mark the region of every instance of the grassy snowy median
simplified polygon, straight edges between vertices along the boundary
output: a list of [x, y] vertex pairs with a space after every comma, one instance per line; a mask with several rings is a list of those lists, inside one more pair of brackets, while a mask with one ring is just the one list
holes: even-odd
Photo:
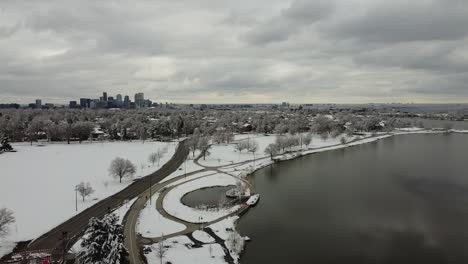
[[75, 186], [81, 182], [89, 182], [95, 192], [83, 202], [78, 196], [78, 213], [102, 199], [120, 191], [131, 183], [133, 179], [127, 179], [120, 183], [109, 175], [108, 169], [112, 160], [117, 157], [128, 159], [136, 165], [137, 169], [136, 177], [144, 176], [158, 169], [157, 163], [153, 166], [148, 160], [149, 155], [159, 148], [168, 147], [168, 152], [160, 161], [160, 167], [171, 158], [178, 143], [146, 142], [114, 142], [110, 143], [56, 144], [37, 145], [19, 144], [12, 145], [18, 152], [0, 154], [0, 166], [2, 170], [0, 190], [0, 207], [6, 207], [13, 211], [17, 222], [11, 226], [9, 235], [0, 243], [4, 245], [8, 242], [32, 239], [49, 230], [77, 213], [75, 209]]

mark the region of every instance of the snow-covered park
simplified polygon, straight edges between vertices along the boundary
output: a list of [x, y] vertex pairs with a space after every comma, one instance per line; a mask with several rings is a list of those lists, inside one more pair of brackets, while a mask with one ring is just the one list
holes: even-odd
[[[199, 161], [200, 164], [206, 166], [222, 166], [256, 159], [267, 156], [264, 152], [268, 145], [275, 143], [276, 138], [282, 135], [271, 135], [249, 134], [240, 134], [235, 136], [235, 139], [232, 144], [218, 144], [212, 145], [209, 151], [210, 154], [204, 158], [202, 157]], [[349, 137], [344, 135], [335, 138], [329, 137], [325, 139], [321, 138], [319, 135], [313, 134], [312, 137], [311, 144], [308, 146], [303, 145], [302, 148], [318, 148], [340, 144], [341, 137], [345, 137], [348, 142], [357, 138], [354, 136]], [[252, 141], [257, 143], [258, 147], [257, 151], [253, 153], [246, 150], [240, 152], [235, 148], [235, 144], [241, 141]], [[300, 150], [297, 147], [292, 150]]]
[[[1, 180], [0, 189], [0, 208], [5, 207], [13, 211], [16, 221], [10, 228], [10, 232], [0, 243], [4, 248], [14, 242], [32, 239], [39, 236], [79, 212], [94, 204], [100, 200], [121, 190], [130, 184], [134, 179], [124, 179], [120, 184], [118, 179], [112, 178], [109, 174], [108, 169], [112, 160], [117, 157], [128, 159], [137, 167], [135, 178], [145, 176], [158, 169], [158, 163], [154, 165], [148, 161], [149, 155], [158, 149], [167, 148], [167, 152], [159, 162], [160, 167], [171, 158], [178, 142], [167, 143], [134, 141], [136, 142], [115, 142], [72, 144], [32, 144], [12, 144], [17, 152], [5, 153], [0, 155]], [[89, 182], [95, 191], [83, 201], [78, 195], [78, 212], [75, 207], [75, 186], [81, 182]]]

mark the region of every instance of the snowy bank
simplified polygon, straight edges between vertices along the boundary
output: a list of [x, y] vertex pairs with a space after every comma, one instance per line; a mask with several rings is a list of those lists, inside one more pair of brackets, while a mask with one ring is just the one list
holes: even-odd
[[[121, 190], [130, 184], [132, 180], [126, 180], [121, 184], [115, 179], [109, 176], [108, 168], [113, 158], [120, 157], [131, 160], [137, 167], [136, 177], [144, 176], [158, 169], [157, 163], [154, 167], [148, 161], [149, 154], [160, 148], [167, 147], [168, 151], [160, 162], [161, 166], [173, 156], [177, 143], [148, 142], [123, 142], [75, 144], [48, 144], [44, 145], [12, 144], [17, 151], [0, 155], [0, 166], [2, 170], [2, 183], [0, 187], [0, 207], [6, 207], [13, 211], [17, 222], [12, 225], [10, 235], [4, 239], [8, 241], [21, 241], [35, 238], [51, 229], [72, 216], [101, 200]], [[75, 186], [81, 182], [90, 182], [95, 192], [83, 202], [78, 196], [78, 211], [75, 210]]]

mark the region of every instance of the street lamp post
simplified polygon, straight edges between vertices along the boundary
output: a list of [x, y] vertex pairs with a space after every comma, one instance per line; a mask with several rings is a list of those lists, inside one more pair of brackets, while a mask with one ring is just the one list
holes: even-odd
[[76, 185], [75, 190], [75, 203], [76, 213], [78, 210], [78, 201], [77, 203], [78, 199], [77, 196], [78, 198], [78, 189]]
[[149, 195], [150, 205], [152, 204], [151, 199], [152, 201], [152, 177], [150, 174], [149, 179], [150, 182], [149, 193], [150, 191]]

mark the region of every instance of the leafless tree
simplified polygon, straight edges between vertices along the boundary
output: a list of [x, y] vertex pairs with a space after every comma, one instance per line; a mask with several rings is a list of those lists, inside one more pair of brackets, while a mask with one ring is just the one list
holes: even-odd
[[273, 144], [269, 144], [266, 148], [264, 152], [266, 154], [270, 156], [271, 160], [273, 160], [273, 158], [276, 154], [277, 155], [279, 147], [278, 149], [278, 146], [276, 144], [272, 143]]
[[119, 178], [120, 183], [122, 182], [122, 178], [126, 177], [130, 177], [134, 175], [136, 172], [136, 168], [134, 164], [129, 160], [128, 159], [126, 160], [122, 158], [118, 157], [111, 162], [109, 169], [109, 171], [110, 175], [116, 178]]
[[164, 245], [164, 241], [163, 240], [159, 242], [156, 249], [156, 255], [159, 259], [160, 260], [160, 264], [163, 264], [163, 260], [166, 255], [167, 250]]
[[189, 149], [192, 153], [192, 157], [196, 156], [195, 155], [195, 153], [198, 148], [199, 144], [198, 145], [199, 138], [198, 136], [194, 136], [189, 139], [188, 139], [186, 143]]
[[6, 208], [1, 208], [0, 211], [0, 237], [1, 237], [5, 236], [8, 232], [8, 226], [16, 221], [12, 211]]
[[159, 164], [159, 158], [160, 160], [159, 154], [156, 152], [150, 154], [148, 160], [152, 163], [153, 167], [157, 161]]
[[341, 137], [340, 139], [340, 143], [343, 144], [343, 145], [347, 143], [347, 141], [345, 137]]
[[209, 141], [209, 137], [200, 137], [198, 143], [198, 148], [201, 152], [202, 156], [203, 154], [203, 158], [205, 161], [206, 156], [210, 154], [209, 151], [209, 146], [210, 148]]
[[244, 245], [244, 241], [242, 237], [236, 232], [232, 232], [228, 237], [226, 241], [226, 244], [229, 250], [238, 254], [243, 250]]
[[75, 188], [78, 192], [82, 198], [83, 202], [84, 202], [86, 197], [90, 196], [95, 190], [92, 188], [90, 183], [88, 182], [86, 183], [82, 182], [75, 187]]
[[310, 133], [308, 133], [304, 136], [303, 141], [303, 142], [308, 149], [309, 144], [310, 145], [312, 141], [312, 134]]

